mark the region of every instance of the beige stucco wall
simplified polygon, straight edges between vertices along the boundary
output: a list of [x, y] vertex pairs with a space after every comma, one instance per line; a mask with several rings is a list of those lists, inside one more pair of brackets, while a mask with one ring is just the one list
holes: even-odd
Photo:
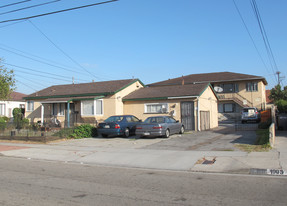
[[[214, 86], [218, 86], [221, 84], [238, 84], [238, 88], [239, 92], [237, 93], [245, 99], [249, 101], [252, 105], [250, 106], [256, 107], [259, 109], [265, 109], [266, 105], [266, 99], [265, 86], [263, 82], [264, 81], [255, 80], [254, 81], [250, 81], [232, 82], [221, 82], [217, 84], [214, 84]], [[248, 83], [249, 82], [257, 82], [258, 86], [258, 91], [246, 91], [246, 83]], [[222, 93], [218, 93], [219, 96]]]
[[[103, 98], [103, 115], [83, 116], [81, 114], [81, 101], [76, 101], [71, 103], [73, 103], [75, 107], [75, 111], [78, 111], [77, 117], [77, 121], [83, 123], [91, 123], [100, 122], [112, 115], [120, 115], [124, 114], [123, 109], [123, 105], [122, 98], [132, 92], [138, 89], [143, 87], [141, 83], [137, 81], [115, 94], [111, 96]], [[41, 101], [44, 101], [42, 100], [28, 100], [30, 101], [34, 101], [34, 111], [26, 111], [25, 116], [26, 118], [30, 119], [30, 122], [36, 122], [41, 120]], [[44, 119], [48, 119], [52, 117], [52, 113], [51, 112], [52, 108], [51, 104], [44, 104]], [[65, 110], [65, 115], [61, 116], [57, 116], [57, 120], [58, 118], [61, 122], [65, 122], [66, 112]], [[27, 109], [27, 104], [26, 107]]]
[[209, 86], [199, 98], [199, 111], [209, 111], [210, 113], [210, 128], [213, 128], [218, 127], [218, 108], [217, 99], [212, 90]]
[[[197, 103], [197, 99], [192, 98], [194, 99], [181, 99], [165, 100], [133, 101], [125, 101], [124, 104], [124, 114], [130, 114], [134, 115], [140, 119], [144, 120], [148, 117], [152, 116], [165, 115], [169, 115], [174, 114], [173, 118], [174, 117], [177, 120], [181, 121], [181, 102], [189, 102], [193, 101], [195, 102], [194, 107], [195, 125], [196, 131], [198, 127], [197, 120], [197, 110], [198, 106]], [[204, 92], [199, 99], [199, 110], [202, 111], [210, 111], [210, 128], [214, 128], [218, 126], [218, 112], [217, 99], [212, 90], [209, 86]], [[145, 113], [145, 104], [149, 104], [147, 103], [168, 103], [167, 113], [161, 114], [158, 113], [154, 114], [149, 113]]]
[[[164, 115], [169, 115], [173, 114], [175, 115], [173, 117], [177, 120], [181, 121], [180, 105], [180, 101], [178, 100], [146, 100], [144, 101], [125, 101], [124, 104], [124, 114], [130, 114], [135, 116], [144, 121], [147, 117], [153, 116]], [[167, 113], [159, 114], [160, 113], [153, 114], [155, 113], [145, 113], [145, 104], [149, 104], [147, 103], [166, 103], [168, 104]]]

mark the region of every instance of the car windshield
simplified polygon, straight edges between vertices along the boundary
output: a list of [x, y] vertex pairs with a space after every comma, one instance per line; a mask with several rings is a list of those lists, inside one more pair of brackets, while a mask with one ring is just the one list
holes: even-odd
[[243, 109], [243, 112], [255, 113], [255, 109], [253, 108], [247, 108]]
[[109, 123], [107, 122], [119, 122], [123, 120], [125, 118], [122, 116], [112, 116], [110, 117], [103, 122]]
[[145, 123], [164, 123], [165, 121], [164, 117], [151, 117], [147, 118], [144, 122]]

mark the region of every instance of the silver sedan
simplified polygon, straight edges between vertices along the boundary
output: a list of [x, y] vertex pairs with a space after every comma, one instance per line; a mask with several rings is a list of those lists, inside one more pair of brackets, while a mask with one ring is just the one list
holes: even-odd
[[169, 116], [156, 116], [152, 117], [148, 117], [143, 123], [137, 124], [136, 128], [136, 132], [135, 132], [137, 136], [162, 136], [166, 138], [167, 138], [172, 134], [178, 133], [181, 134], [185, 133], [184, 132], [184, 125], [178, 121], [177, 121], [173, 118]]

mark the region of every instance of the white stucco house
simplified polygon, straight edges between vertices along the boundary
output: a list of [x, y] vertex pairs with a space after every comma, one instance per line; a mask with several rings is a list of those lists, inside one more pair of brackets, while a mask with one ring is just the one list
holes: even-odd
[[13, 115], [12, 113], [14, 108], [20, 108], [24, 109], [25, 107], [25, 101], [22, 99], [27, 95], [17, 92], [12, 92], [9, 99], [7, 100], [0, 100], [0, 116], [5, 116], [10, 118], [14, 116]]

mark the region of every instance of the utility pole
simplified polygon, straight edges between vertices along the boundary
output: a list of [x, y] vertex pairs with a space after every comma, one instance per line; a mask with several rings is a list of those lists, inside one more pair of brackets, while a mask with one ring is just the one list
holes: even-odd
[[278, 77], [277, 76], [278, 81], [277, 79], [278, 83], [279, 86], [281, 81], [281, 80], [285, 79], [285, 76], [282, 76], [280, 77], [281, 72], [279, 71], [276, 72], [276, 73]]
[[277, 76], [278, 80], [278, 84], [276, 85], [280, 85], [280, 73], [282, 72], [278, 71], [276, 73], [278, 77]]

